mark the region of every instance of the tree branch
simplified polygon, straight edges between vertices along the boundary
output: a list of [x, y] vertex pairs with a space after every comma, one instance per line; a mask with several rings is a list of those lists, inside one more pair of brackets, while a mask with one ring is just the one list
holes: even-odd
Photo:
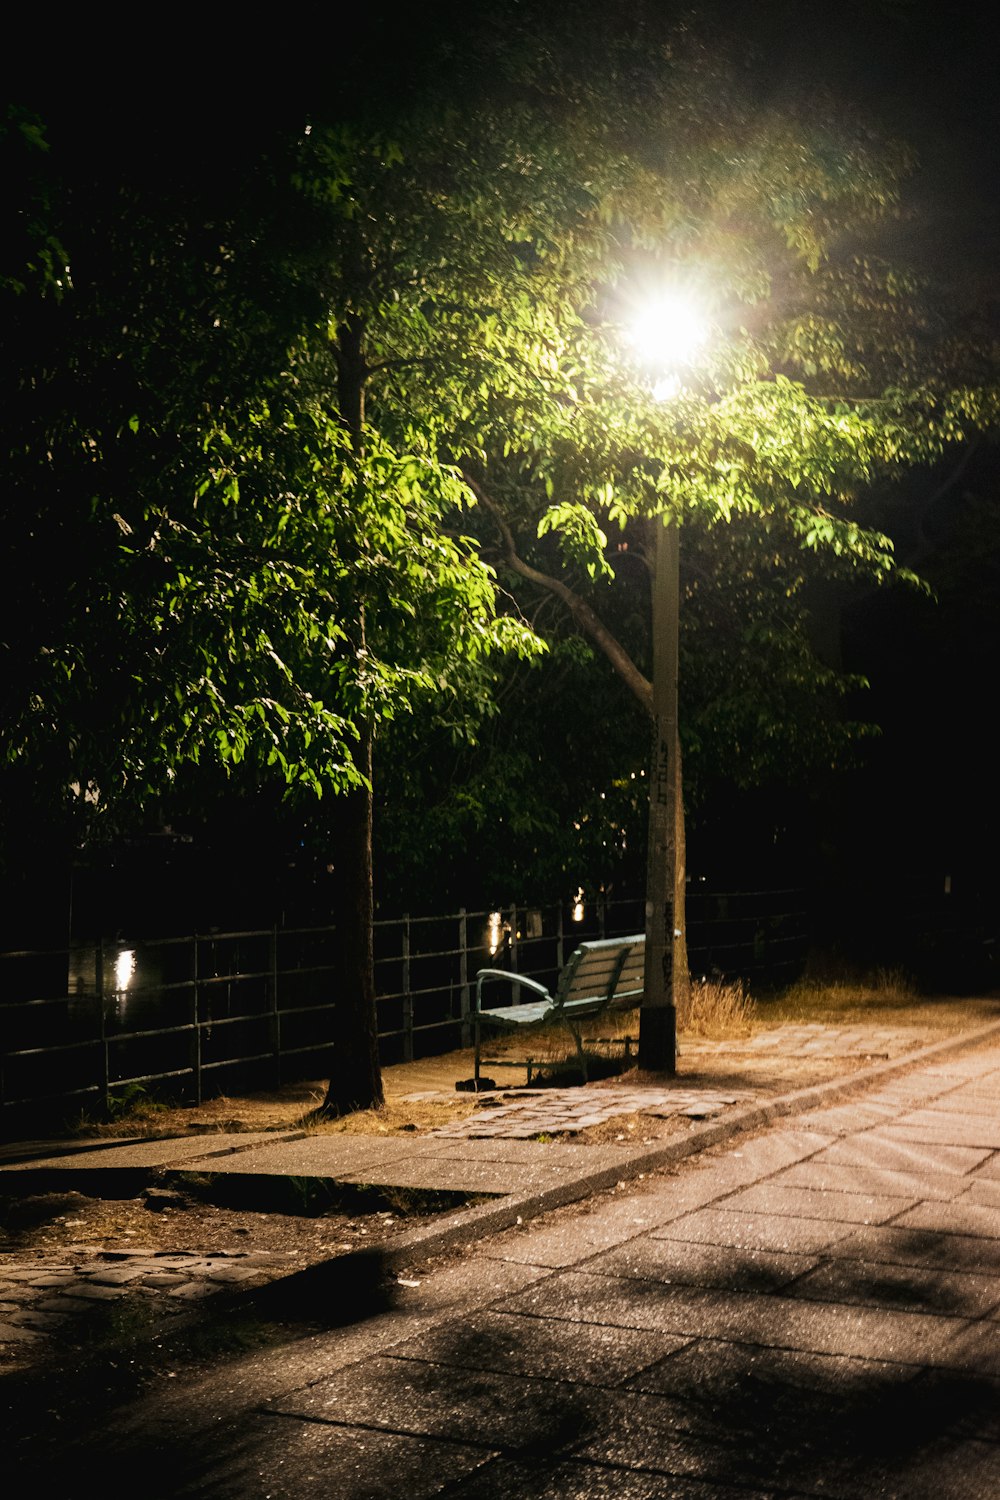
[[638, 669], [627, 652], [606, 627], [589, 604], [559, 579], [538, 570], [520, 557], [513, 534], [499, 507], [476, 480], [463, 470], [463, 477], [479, 501], [494, 519], [501, 536], [504, 559], [511, 570], [558, 598], [570, 612], [577, 625], [601, 650], [648, 715], [652, 714], [652, 684]]

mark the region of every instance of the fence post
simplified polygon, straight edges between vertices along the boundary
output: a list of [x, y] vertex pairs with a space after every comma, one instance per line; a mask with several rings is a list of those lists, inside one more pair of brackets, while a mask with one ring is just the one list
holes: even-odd
[[403, 1044], [404, 1060], [408, 1062], [413, 1061], [414, 1049], [414, 1017], [410, 975], [410, 915], [404, 912], [403, 917], [402, 950], [403, 1025]]
[[556, 959], [557, 969], [560, 974], [564, 966], [564, 912], [562, 899], [557, 904]]
[[199, 938], [196, 932], [192, 939], [192, 1081], [195, 1105], [200, 1105], [202, 1101], [202, 1081], [201, 1030], [199, 992]]
[[[518, 970], [518, 931], [517, 926], [518, 914], [516, 905], [511, 905], [509, 923], [510, 931], [510, 942], [509, 946], [511, 970], [516, 974]], [[512, 1003], [516, 1005], [521, 1003], [521, 986], [515, 982], [512, 986]]]
[[599, 892], [597, 904], [598, 910], [598, 925], [599, 937], [602, 941], [606, 936], [607, 918], [606, 894], [603, 890]]
[[459, 972], [461, 1029], [460, 1040], [463, 1049], [472, 1045], [470, 1018], [471, 1000], [468, 978], [468, 946], [467, 913], [466, 908], [462, 907], [459, 912]]
[[282, 1079], [280, 1014], [278, 1002], [278, 933], [277, 924], [273, 924], [270, 936], [271, 1004], [271, 1024], [275, 1087], [280, 1088]]
[[99, 938], [95, 952], [95, 984], [98, 1013], [98, 1031], [100, 1052], [99, 1065], [99, 1085], [102, 1110], [107, 1114], [109, 1099], [109, 1062], [104, 999], [104, 949], [103, 938]]

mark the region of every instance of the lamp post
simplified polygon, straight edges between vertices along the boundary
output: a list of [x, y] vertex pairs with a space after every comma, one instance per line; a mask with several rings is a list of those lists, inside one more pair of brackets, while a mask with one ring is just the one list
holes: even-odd
[[647, 871], [645, 914], [646, 951], [644, 992], [640, 1010], [639, 1068], [675, 1075], [676, 1071], [676, 1009], [673, 978], [675, 945], [681, 933], [678, 923], [681, 915], [675, 910], [678, 728], [679, 546], [678, 526], [657, 524], [651, 597], [653, 730], [649, 786]]
[[[657, 519], [651, 597], [653, 735], [649, 781], [648, 839], [645, 923], [646, 955], [644, 993], [640, 1010], [639, 1067], [673, 1076], [676, 1072], [676, 1008], [674, 988], [675, 951], [682, 934], [675, 898], [677, 870], [679, 564], [679, 526]], [[690, 362], [707, 335], [707, 324], [694, 299], [673, 291], [648, 302], [634, 314], [629, 327], [629, 341], [653, 382], [653, 397], [667, 401], [680, 390], [679, 368]]]

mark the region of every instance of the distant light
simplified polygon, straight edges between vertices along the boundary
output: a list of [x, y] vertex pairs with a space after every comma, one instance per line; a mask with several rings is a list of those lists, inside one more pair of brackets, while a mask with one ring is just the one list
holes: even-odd
[[582, 887], [580, 887], [574, 899], [574, 903], [572, 913], [572, 920], [575, 922], [583, 922], [585, 911], [584, 904], [584, 892]]
[[118, 954], [115, 961], [115, 987], [117, 991], [123, 991], [127, 989], [135, 973], [136, 965], [136, 954], [134, 950], [121, 950]]
[[502, 914], [498, 911], [489, 913], [488, 926], [488, 942], [490, 957], [495, 956], [500, 946], [502, 927]]

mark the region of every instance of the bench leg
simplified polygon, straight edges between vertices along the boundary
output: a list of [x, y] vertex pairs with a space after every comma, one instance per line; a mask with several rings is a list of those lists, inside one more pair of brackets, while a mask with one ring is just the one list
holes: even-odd
[[568, 1026], [574, 1039], [583, 1082], [588, 1083], [588, 1075], [586, 1057], [582, 1042], [582, 1037], [579, 1028], [572, 1023], [567, 1021]]

